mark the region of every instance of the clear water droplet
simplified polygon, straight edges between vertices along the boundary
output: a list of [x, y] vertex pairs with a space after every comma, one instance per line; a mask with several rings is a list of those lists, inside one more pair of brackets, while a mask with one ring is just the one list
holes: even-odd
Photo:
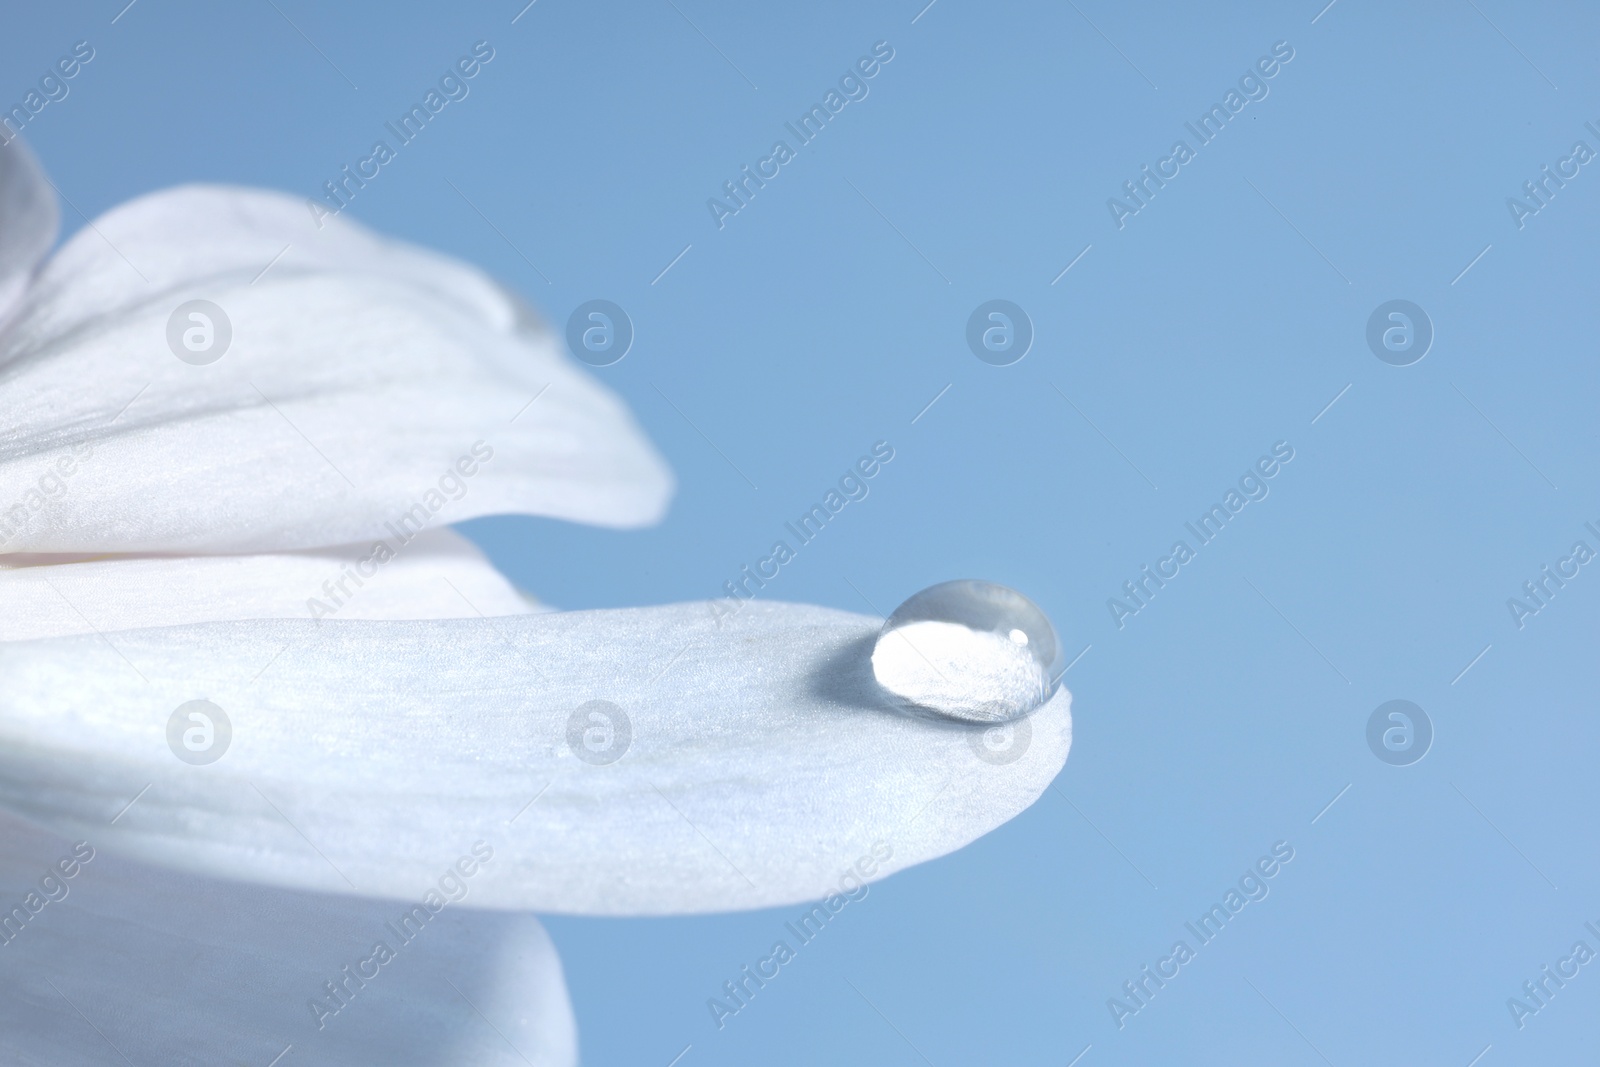
[[898, 705], [966, 721], [1007, 722], [1029, 714], [1054, 694], [1059, 644], [1049, 619], [1030, 599], [1005, 586], [978, 580], [958, 580], [938, 584], [909, 597], [886, 621], [873, 648], [872, 665], [877, 683]]

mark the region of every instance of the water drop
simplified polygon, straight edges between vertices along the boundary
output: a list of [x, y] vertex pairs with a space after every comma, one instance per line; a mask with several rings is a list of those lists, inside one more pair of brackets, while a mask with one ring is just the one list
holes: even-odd
[[1029, 599], [1009, 587], [977, 580], [956, 580], [932, 586], [907, 599], [883, 624], [872, 654], [873, 673], [880, 686], [900, 705], [972, 722], [1008, 722], [1028, 714], [1053, 695], [1059, 644], [1048, 617]]

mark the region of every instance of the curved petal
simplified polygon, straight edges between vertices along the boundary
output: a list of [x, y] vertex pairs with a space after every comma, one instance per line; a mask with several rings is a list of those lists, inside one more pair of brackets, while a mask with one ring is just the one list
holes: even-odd
[[620, 402], [558, 351], [550, 334], [531, 329], [507, 293], [464, 264], [378, 236], [336, 217], [318, 229], [304, 204], [278, 193], [195, 185], [157, 193], [120, 206], [74, 237], [44, 266], [0, 345], [0, 552], [244, 552], [366, 542], [409, 516], [446, 523], [506, 511], [618, 526], [638, 525], [659, 519], [671, 490], [670, 474]]
[[[694, 603], [652, 608], [422, 622], [269, 621], [207, 624], [0, 645], [0, 804], [57, 829], [178, 868], [284, 885], [402, 897], [427, 880], [440, 848], [486, 838], [503, 857], [502, 877], [472, 900], [482, 906], [593, 914], [691, 913], [764, 907], [813, 899], [953, 851], [1029, 807], [1058, 772], [1070, 746], [1070, 695], [1064, 691], [1015, 727], [985, 728], [906, 716], [880, 704], [868, 660], [880, 620], [806, 605], [752, 603], [718, 619], [719, 604]], [[200, 697], [225, 710], [232, 740], [195, 739], [216, 762], [190, 767], [170, 726], [181, 704]]]
[[[418, 883], [406, 904], [231, 883], [140, 865], [96, 849], [93, 840], [59, 838], [0, 814], [0, 1058], [6, 1063], [85, 1067], [113, 1064], [291, 1063], [329, 1067], [432, 1065], [551, 1067], [576, 1063], [575, 1026], [559, 959], [543, 927], [532, 917], [420, 903], [457, 857], [439, 852], [431, 879]], [[466, 899], [496, 875], [492, 858], [466, 880]], [[341, 1000], [330, 999], [327, 982], [338, 983]], [[381, 941], [390, 951], [385, 961], [374, 950]]]
[[379, 551], [372, 545], [241, 556], [58, 557], [0, 556], [0, 642], [227, 620], [281, 618], [320, 619], [423, 619], [513, 615], [540, 610], [495, 570], [472, 543], [450, 529], [426, 530], [403, 543], [390, 536]]
[[33, 270], [54, 242], [59, 221], [56, 199], [36, 159], [21, 141], [14, 138], [4, 140], [9, 133], [0, 127], [0, 328], [4, 325], [10, 312], [27, 286]]

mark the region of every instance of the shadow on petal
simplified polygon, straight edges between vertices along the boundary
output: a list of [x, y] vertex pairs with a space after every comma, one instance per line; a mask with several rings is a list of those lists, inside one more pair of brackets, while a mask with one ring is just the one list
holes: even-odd
[[556, 1065], [576, 1063], [575, 1027], [559, 960], [546, 932], [534, 917], [445, 905], [434, 913], [421, 903], [430, 886], [417, 887], [417, 906], [228, 882], [146, 866], [43, 831], [7, 814], [0, 817], [0, 1061], [60, 1065], [234, 1063], [304, 1065]]

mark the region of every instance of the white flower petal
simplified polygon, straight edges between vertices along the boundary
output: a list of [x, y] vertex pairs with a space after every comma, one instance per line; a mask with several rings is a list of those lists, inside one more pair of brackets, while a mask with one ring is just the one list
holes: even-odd
[[386, 543], [399, 549], [383, 559], [369, 545], [240, 556], [75, 557], [0, 556], [0, 642], [226, 620], [281, 618], [320, 619], [426, 619], [508, 615], [540, 610], [493, 568], [472, 543], [449, 529], [425, 530], [401, 546], [393, 537]]
[[[0, 342], [0, 552], [241, 552], [369, 542], [408, 513], [440, 523], [506, 511], [618, 526], [659, 519], [671, 490], [670, 474], [620, 402], [557, 350], [557, 340], [530, 325], [504, 291], [466, 265], [390, 240], [335, 218], [318, 231], [303, 202], [265, 191], [196, 186], [155, 193], [117, 208], [71, 239], [44, 267]], [[220, 352], [225, 318], [232, 338], [218, 361], [198, 366], [177, 358], [185, 329]], [[176, 313], [189, 300], [212, 301], [203, 321]]]
[[[997, 731], [909, 716], [880, 705], [868, 661], [879, 620], [812, 606], [754, 603], [717, 624], [707, 603], [648, 608], [420, 622], [269, 621], [207, 624], [0, 645], [0, 805], [58, 829], [174, 867], [276, 884], [402, 897], [428, 876], [440, 851], [481, 837], [497, 843], [504, 875], [473, 901], [484, 906], [595, 914], [693, 913], [763, 907], [819, 898], [836, 890], [853, 864], [868, 881], [953, 851], [1030, 806], [1059, 771], [1070, 746], [1070, 696], [1064, 689], [1028, 719]], [[209, 766], [188, 766], [169, 749], [169, 719], [180, 704], [203, 697], [222, 708], [232, 724], [231, 747]]]
[[[444, 851], [404, 904], [219, 881], [137, 864], [97, 849], [95, 839], [60, 839], [0, 813], [0, 959], [0, 1059], [9, 1064], [97, 1067], [113, 1064], [267, 1064], [282, 1055], [282, 1064], [330, 1067], [425, 1065], [552, 1067], [576, 1063], [575, 1026], [559, 959], [546, 933], [535, 918], [446, 904], [424, 922], [413, 917], [406, 942], [388, 926], [421, 901], [457, 857]], [[323, 983], [346, 981], [345, 967], [372, 977], [345, 985], [347, 1002], [333, 1013]], [[496, 876], [493, 859], [467, 880], [465, 901]], [[387, 963], [367, 963], [380, 940], [393, 952]], [[320, 995], [330, 1009], [318, 1018], [309, 1002]]]
[[[57, 205], [37, 160], [20, 140], [12, 138], [0, 144], [0, 328], [4, 325], [10, 311], [22, 294], [36, 265], [53, 243], [59, 222]], [[0, 131], [0, 137], [5, 137], [8, 131]]]

